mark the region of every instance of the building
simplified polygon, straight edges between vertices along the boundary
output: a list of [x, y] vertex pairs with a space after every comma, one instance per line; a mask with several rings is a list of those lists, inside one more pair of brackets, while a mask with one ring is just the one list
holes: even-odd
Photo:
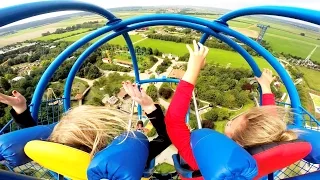
[[120, 91], [117, 95], [118, 98], [124, 100], [128, 98], [129, 96], [125, 90], [123, 89], [125, 88], [120, 88]]
[[25, 78], [21, 76], [18, 76], [14, 78], [10, 81], [12, 81], [16, 82], [22, 79], [26, 79]]
[[144, 28], [137, 29], [136, 32], [143, 32], [149, 30], [149, 28], [147, 27], [142, 27]]
[[168, 76], [168, 78], [182, 79], [182, 78], [185, 73], [185, 71], [180, 69], [172, 69], [172, 70]]
[[109, 98], [108, 98], [107, 102], [111, 105], [112, 105], [116, 104], [119, 100], [117, 97], [113, 96]]
[[179, 59], [179, 57], [175, 55], [171, 54], [162, 54], [162, 58], [166, 58], [166, 57], [170, 60], [174, 60], [178, 61]]
[[127, 61], [121, 60], [116, 59], [116, 61], [119, 65], [120, 64], [128, 66], [133, 67], [133, 65], [131, 61]]
[[103, 63], [112, 63], [112, 60], [108, 58], [104, 58], [102, 59]]

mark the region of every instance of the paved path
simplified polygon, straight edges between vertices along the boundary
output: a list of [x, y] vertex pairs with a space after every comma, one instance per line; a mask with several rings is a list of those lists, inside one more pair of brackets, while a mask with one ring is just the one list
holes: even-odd
[[144, 38], [137, 41], [133, 42], [133, 45], [145, 40], [145, 39], [149, 38], [147, 37]]

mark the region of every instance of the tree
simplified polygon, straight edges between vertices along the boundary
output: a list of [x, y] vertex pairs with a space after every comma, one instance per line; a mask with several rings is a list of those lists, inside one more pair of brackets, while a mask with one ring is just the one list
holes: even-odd
[[232, 94], [228, 92], [228, 94], [227, 92], [224, 96], [224, 100], [222, 104], [222, 106], [229, 108], [233, 108], [235, 105], [235, 98], [233, 94], [232, 96]]
[[173, 92], [173, 90], [169, 87], [161, 87], [159, 90], [159, 92], [160, 96], [164, 98], [164, 99], [168, 99], [172, 96]]
[[158, 62], [158, 59], [153, 56], [149, 56], [150, 61], [154, 63]]
[[186, 34], [190, 34], [191, 33], [191, 29], [187, 28], [183, 29], [182, 32]]
[[8, 91], [11, 87], [10, 83], [4, 78], [0, 78], [0, 87], [2, 88], [6, 91]]
[[215, 108], [211, 110], [206, 113], [205, 114], [204, 116], [206, 120], [217, 121], [223, 121], [229, 119], [230, 115], [229, 111], [225, 109], [221, 108]]
[[148, 78], [153, 79], [157, 77], [153, 74]]
[[88, 79], [95, 79], [101, 76], [100, 70], [94, 65], [91, 65], [89, 68], [89, 70], [86, 76]]
[[153, 53], [153, 52], [152, 48], [148, 47], [146, 51], [147, 55], [152, 55]]
[[206, 120], [217, 121], [219, 117], [218, 114], [215, 109], [213, 109], [204, 114], [204, 117]]
[[[249, 96], [248, 92], [244, 91], [242, 91], [240, 92], [235, 95], [236, 99], [236, 104], [237, 102], [238, 107], [240, 107], [245, 104], [248, 100]], [[235, 92], [237, 92], [236, 90]]]
[[141, 53], [146, 53], [146, 48], [144, 47], [141, 48]]
[[159, 51], [160, 50], [156, 49], [153, 51], [153, 53], [155, 56], [159, 56], [160, 54], [159, 55]]
[[154, 102], [158, 101], [158, 91], [156, 86], [152, 84], [150, 85], [149, 85], [146, 91], [147, 94], [152, 98]]

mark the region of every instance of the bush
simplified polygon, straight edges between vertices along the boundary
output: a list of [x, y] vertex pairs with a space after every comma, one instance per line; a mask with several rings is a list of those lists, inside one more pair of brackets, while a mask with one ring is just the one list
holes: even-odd
[[169, 99], [172, 95], [173, 94], [173, 90], [171, 88], [165, 87], [161, 87], [159, 90], [159, 95], [165, 99]]
[[150, 85], [149, 85], [146, 91], [147, 94], [152, 98], [154, 102], [158, 101], [158, 91], [156, 86], [152, 84]]
[[228, 110], [221, 108], [222, 109], [216, 108], [215, 108], [211, 110], [206, 113], [205, 113], [204, 117], [206, 120], [217, 121], [221, 121], [228, 120], [230, 116], [230, 114]]

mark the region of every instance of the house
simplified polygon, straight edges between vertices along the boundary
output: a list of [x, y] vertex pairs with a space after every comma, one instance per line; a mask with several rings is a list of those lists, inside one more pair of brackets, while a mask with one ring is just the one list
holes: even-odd
[[125, 90], [123, 89], [125, 88], [120, 88], [120, 91], [117, 95], [118, 98], [124, 100], [128, 98], [129, 96]]
[[120, 64], [128, 66], [133, 67], [133, 66], [131, 61], [127, 61], [121, 60], [116, 59], [116, 61], [119, 65]]
[[108, 58], [104, 58], [102, 59], [103, 63], [112, 63], [112, 60]]
[[274, 87], [278, 89], [280, 89], [281, 85], [282, 84], [278, 81], [275, 81], [274, 83]]
[[25, 79], [25, 77], [18, 76], [14, 78], [10, 81], [12, 81], [16, 82], [22, 79]]
[[166, 58], [166, 57], [171, 60], [173, 59], [174, 60], [178, 61], [179, 59], [179, 57], [175, 55], [171, 54], [162, 54], [162, 58]]
[[136, 32], [143, 32], [149, 30], [149, 28], [147, 27], [142, 27], [144, 28], [137, 29]]
[[168, 76], [168, 78], [170, 78], [181, 79], [185, 73], [185, 71], [180, 69], [172, 69], [172, 70]]
[[113, 96], [109, 98], [108, 97], [107, 102], [111, 105], [113, 105], [117, 103], [119, 99], [117, 97]]

